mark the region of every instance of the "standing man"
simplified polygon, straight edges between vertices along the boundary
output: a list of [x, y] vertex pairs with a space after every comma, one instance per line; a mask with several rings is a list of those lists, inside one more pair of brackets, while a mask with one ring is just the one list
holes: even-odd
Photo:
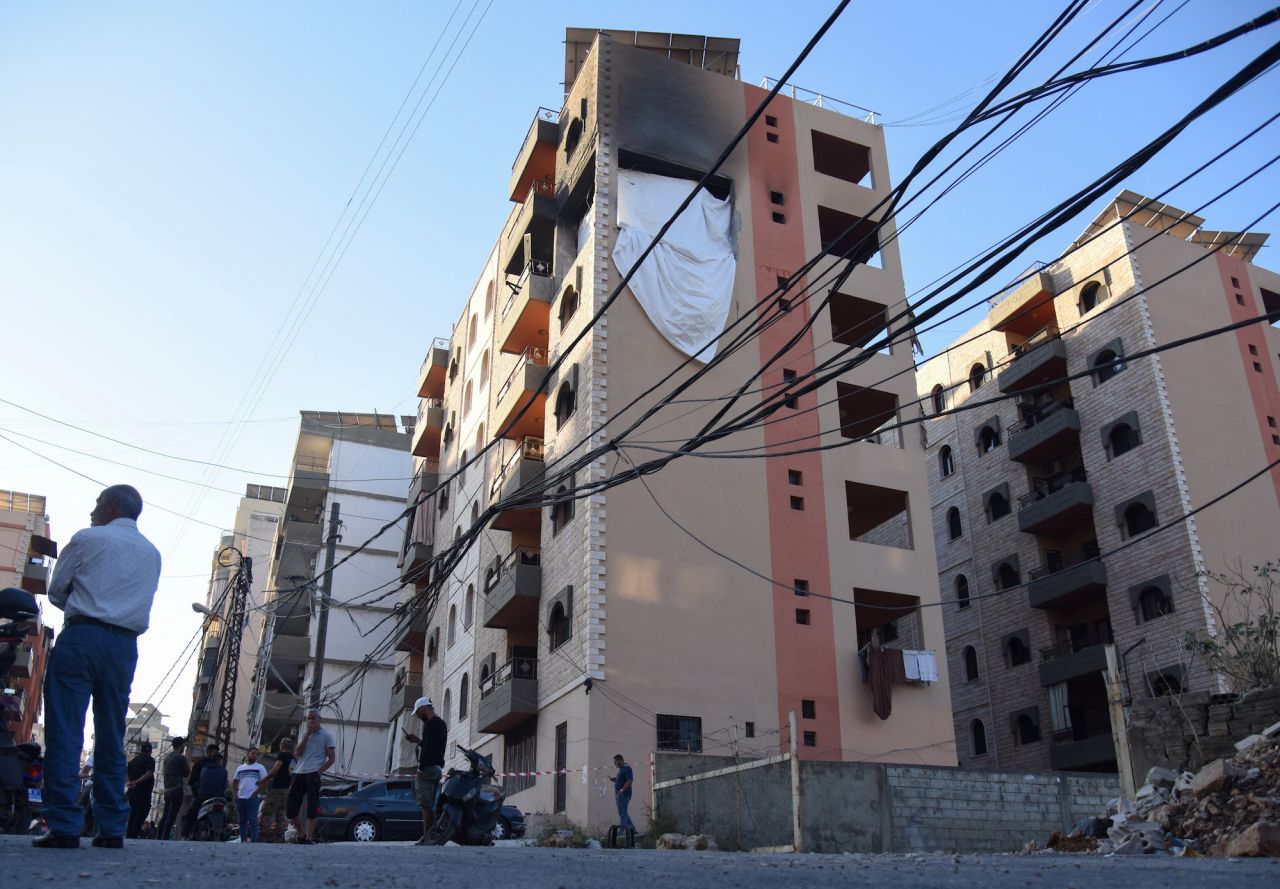
[[130, 809], [126, 837], [132, 839], [140, 838], [143, 825], [151, 808], [155, 774], [155, 761], [151, 754], [152, 746], [148, 740], [140, 744], [140, 753], [128, 763], [127, 771], [126, 794]]
[[161, 840], [169, 840], [187, 791], [185, 782], [190, 773], [190, 766], [184, 754], [185, 737], [176, 737], [171, 740], [172, 749], [162, 762], [162, 775], [164, 790], [164, 802], [162, 814], [156, 837]]
[[[294, 822], [298, 844], [312, 844], [319, 809], [321, 775], [334, 763], [336, 756], [336, 746], [332, 734], [321, 727], [319, 710], [309, 710], [307, 714], [307, 728], [297, 748], [298, 757], [296, 770], [291, 783], [287, 799], [286, 817]], [[304, 798], [306, 805], [304, 819], [303, 806]]]
[[182, 823], [182, 834], [185, 839], [191, 839], [194, 833], [195, 824], [199, 810], [206, 798], [200, 796], [200, 786], [203, 770], [211, 765], [218, 765], [220, 758], [220, 751], [216, 744], [211, 743], [206, 746], [205, 754], [191, 769], [188, 784], [190, 791], [190, 796]]
[[38, 848], [77, 849], [84, 816], [76, 804], [77, 788], [76, 771], [90, 697], [93, 701], [95, 742], [94, 847], [122, 848], [130, 809], [124, 797], [126, 766], [123, 739], [131, 685], [137, 662], [137, 637], [146, 630], [161, 570], [161, 553], [139, 532], [136, 521], [144, 505], [139, 492], [129, 485], [115, 485], [102, 491], [90, 516], [91, 526], [76, 533], [59, 557], [47, 592], [51, 603], [64, 611], [65, 621], [46, 666], [44, 685], [46, 732], [45, 779], [45, 813], [50, 832], [32, 842]]
[[285, 830], [285, 817], [286, 800], [291, 780], [291, 767], [295, 760], [293, 753], [294, 743], [293, 738], [285, 738], [280, 743], [280, 749], [275, 762], [267, 776], [259, 784], [260, 790], [264, 792], [261, 814], [263, 838], [267, 841], [275, 841], [283, 838]]
[[634, 825], [628, 813], [628, 809], [632, 794], [633, 774], [632, 767], [625, 762], [622, 754], [616, 754], [613, 759], [614, 765], [617, 770], [614, 781], [617, 806], [619, 817], [619, 826], [634, 831]]
[[418, 765], [415, 783], [415, 796], [422, 813], [424, 832], [417, 845], [427, 845], [427, 837], [433, 821], [436, 797], [442, 776], [447, 742], [447, 724], [434, 711], [433, 703], [429, 697], [422, 697], [415, 702], [414, 712], [423, 722], [422, 737], [405, 731], [405, 736], [409, 741], [418, 745]]
[[240, 826], [240, 842], [258, 842], [258, 812], [261, 801], [260, 792], [261, 785], [267, 780], [267, 769], [257, 761], [258, 750], [252, 747], [247, 750], [245, 762], [237, 768], [234, 777], [236, 784], [236, 799], [237, 813]]

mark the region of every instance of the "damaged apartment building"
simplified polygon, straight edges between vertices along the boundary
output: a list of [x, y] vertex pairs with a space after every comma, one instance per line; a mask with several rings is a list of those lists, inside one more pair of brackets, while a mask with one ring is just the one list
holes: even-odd
[[[647, 761], [655, 753], [764, 755], [790, 749], [815, 759], [955, 763], [947, 674], [936, 575], [921, 437], [890, 428], [915, 395], [910, 330], [889, 323], [905, 305], [901, 269], [891, 225], [881, 232], [882, 249], [868, 239], [824, 312], [806, 332], [810, 303], [766, 299], [810, 257], [824, 257], [807, 280], [823, 277], [873, 228], [872, 208], [891, 191], [883, 132], [865, 110], [780, 94], [600, 320], [590, 321], [658, 230], [768, 93], [738, 79], [738, 40], [640, 32], [569, 29], [565, 44], [565, 98], [561, 109], [539, 109], [526, 133], [511, 132], [515, 165], [502, 184], [513, 205], [449, 336], [428, 345], [419, 378], [420, 408], [413, 434], [415, 512], [402, 555], [402, 577], [419, 581], [405, 599], [426, 593], [429, 562], [490, 510], [588, 450], [663, 397], [649, 389], [691, 357], [678, 382], [715, 354], [719, 333], [763, 304], [777, 320], [609, 453], [583, 466], [549, 496], [604, 479], [697, 431], [715, 413], [717, 397], [750, 379], [793, 335], [800, 343], [764, 370], [761, 385], [773, 391], [840, 352], [878, 344], [864, 363], [814, 392], [791, 398], [773, 421], [719, 443], [764, 457], [750, 460], [680, 459], [645, 479], [547, 505], [504, 507], [486, 519], [478, 541], [443, 581], [434, 608], [407, 610], [399, 625], [386, 769], [412, 768], [414, 752], [398, 728], [417, 729], [410, 707], [420, 694], [432, 696], [455, 741], [490, 753], [499, 771], [540, 772], [504, 780], [512, 801], [528, 811], [564, 813], [574, 823], [599, 827], [615, 819], [608, 767], [615, 752], [637, 765], [637, 819], [648, 805]], [[882, 645], [909, 651], [906, 671], [878, 716], [858, 656]], [[845, 447], [793, 456], [786, 442], [820, 432]], [[773, 579], [765, 582], [690, 538], [672, 519], [693, 530], [706, 545]], [[496, 439], [483, 461], [451, 475]]]
[[[1229, 678], [1214, 673], [1183, 644], [1188, 632], [1204, 639], [1240, 617], [1216, 575], [1244, 573], [1279, 556], [1280, 470], [1268, 472], [1218, 504], [1209, 503], [1280, 457], [1280, 332], [1261, 322], [1144, 357], [1125, 357], [1280, 309], [1280, 276], [1252, 263], [1267, 235], [1204, 229], [1205, 219], [1125, 190], [1103, 210], [1060, 261], [1031, 271], [992, 301], [987, 315], [945, 352], [920, 366], [916, 382], [928, 419], [926, 465], [929, 475], [959, 760], [964, 766], [1116, 771], [1117, 755], [1104, 677], [1110, 644], [1124, 700], [1193, 691], [1229, 692]], [[993, 400], [988, 408], [950, 412], [975, 402]]]

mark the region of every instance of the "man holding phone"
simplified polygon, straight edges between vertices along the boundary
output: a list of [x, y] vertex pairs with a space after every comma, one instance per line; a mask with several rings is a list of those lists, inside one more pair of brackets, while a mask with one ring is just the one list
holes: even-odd
[[433, 703], [429, 697], [422, 697], [415, 702], [414, 712], [423, 722], [422, 737], [401, 729], [407, 740], [418, 745], [418, 766], [415, 784], [415, 797], [422, 812], [424, 832], [417, 845], [427, 845], [427, 838], [434, 816], [435, 802], [443, 772], [447, 735], [447, 724], [435, 713]]

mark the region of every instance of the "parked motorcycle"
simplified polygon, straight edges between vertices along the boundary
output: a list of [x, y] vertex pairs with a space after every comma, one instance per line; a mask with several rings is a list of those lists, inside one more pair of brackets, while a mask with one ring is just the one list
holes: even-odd
[[227, 828], [226, 801], [219, 797], [213, 797], [206, 800], [201, 806], [198, 811], [193, 837], [196, 841], [208, 841], [221, 842], [226, 838]]
[[457, 748], [467, 759], [470, 767], [467, 771], [450, 770], [439, 796], [436, 807], [437, 816], [426, 836], [428, 844], [443, 845], [451, 840], [461, 845], [492, 846], [494, 829], [498, 822], [505, 795], [503, 789], [487, 784], [495, 775], [490, 758], [458, 744]]
[[21, 717], [20, 700], [8, 691], [10, 672], [18, 656], [19, 647], [32, 629], [39, 612], [34, 595], [18, 588], [0, 589], [0, 831], [11, 833], [25, 833], [31, 818], [31, 802], [39, 803], [41, 799], [42, 771], [41, 748], [37, 743], [17, 744], [8, 727], [9, 721]]

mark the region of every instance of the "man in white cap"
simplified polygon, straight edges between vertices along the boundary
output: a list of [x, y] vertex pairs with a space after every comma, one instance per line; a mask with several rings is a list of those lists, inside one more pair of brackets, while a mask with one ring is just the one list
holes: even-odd
[[424, 829], [423, 837], [418, 841], [418, 845], [427, 845], [426, 838], [434, 818], [434, 807], [443, 771], [447, 739], [447, 724], [435, 712], [432, 700], [428, 697], [421, 697], [415, 702], [414, 712], [423, 722], [422, 737], [407, 731], [403, 732], [408, 740], [418, 745], [418, 766], [415, 784], [415, 796], [422, 813]]

